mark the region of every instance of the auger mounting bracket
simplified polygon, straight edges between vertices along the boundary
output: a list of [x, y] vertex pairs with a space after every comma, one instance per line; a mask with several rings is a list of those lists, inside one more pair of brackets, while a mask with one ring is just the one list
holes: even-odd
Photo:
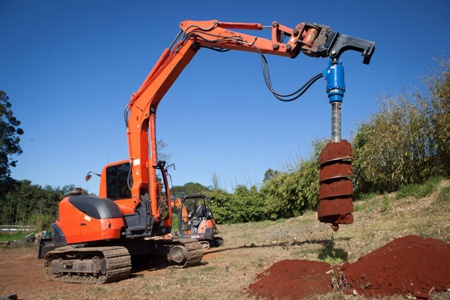
[[372, 56], [375, 50], [375, 43], [371, 41], [358, 38], [336, 32], [331, 28], [326, 28], [326, 34], [327, 38], [324, 44], [319, 45], [318, 51], [322, 57], [329, 57], [333, 60], [337, 60], [345, 51], [351, 50], [361, 52], [363, 57], [363, 64], [369, 64]]

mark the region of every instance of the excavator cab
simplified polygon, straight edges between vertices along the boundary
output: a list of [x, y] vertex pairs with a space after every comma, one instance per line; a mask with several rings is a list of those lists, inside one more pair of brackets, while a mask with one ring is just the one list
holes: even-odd
[[217, 236], [217, 229], [214, 217], [212, 213], [210, 197], [203, 194], [196, 194], [183, 197], [181, 200], [178, 210], [179, 220], [179, 226], [178, 226], [180, 238], [194, 238], [200, 241], [204, 249], [207, 249], [211, 247], [220, 247], [223, 243], [223, 239]]
[[[157, 180], [155, 186], [157, 198], [157, 202], [156, 211], [152, 211], [150, 198], [146, 191], [142, 192], [141, 200], [139, 205], [135, 205], [131, 193], [131, 187], [133, 184], [131, 173], [131, 165], [128, 160], [124, 160], [106, 165], [102, 171], [99, 196], [113, 200], [122, 213], [126, 226], [124, 234], [127, 238], [148, 237], [158, 235], [162, 235], [170, 233], [171, 223], [171, 219], [169, 195], [165, 162], [161, 161], [155, 167], [157, 172], [156, 177]], [[157, 217], [160, 222], [155, 222]], [[143, 190], [148, 189], [145, 185]]]

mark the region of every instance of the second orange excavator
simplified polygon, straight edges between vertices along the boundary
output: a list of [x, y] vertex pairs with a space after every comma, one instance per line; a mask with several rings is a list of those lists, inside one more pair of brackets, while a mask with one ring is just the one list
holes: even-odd
[[[143, 254], [162, 258], [183, 267], [200, 264], [203, 254], [202, 244], [196, 238], [171, 238], [169, 234], [172, 228], [171, 198], [165, 162], [158, 159], [156, 132], [156, 117], [158, 105], [184, 68], [202, 48], [220, 51], [237, 50], [257, 53], [261, 58], [266, 84], [275, 97], [283, 101], [291, 101], [301, 96], [312, 83], [325, 76], [328, 82], [327, 90], [332, 106], [338, 109], [333, 114], [334, 126], [340, 126], [340, 105], [344, 92], [342, 66], [339, 60], [341, 54], [348, 50], [362, 52], [364, 63], [368, 64], [375, 49], [373, 42], [340, 34], [327, 26], [303, 22], [291, 29], [274, 21], [269, 27], [258, 23], [242, 23], [186, 20], [180, 23], [181, 30], [170, 47], [165, 50], [136, 93], [133, 93], [125, 109], [125, 121], [129, 155], [128, 159], [106, 165], [101, 174], [99, 197], [78, 195], [67, 196], [59, 202], [57, 219], [52, 225], [52, 243], [41, 245], [39, 253], [45, 256], [44, 268], [47, 279], [67, 282], [84, 283], [102, 283], [120, 280], [131, 276], [131, 257]], [[301, 53], [313, 57], [328, 57], [332, 60], [326, 74], [319, 73], [295, 93], [284, 95], [274, 92], [268, 73], [266, 54], [294, 58]], [[351, 221], [351, 191], [342, 193], [342, 189], [348, 185], [349, 168], [345, 164], [342, 173], [334, 160], [346, 160], [349, 155], [347, 147], [337, 155], [331, 147], [327, 157], [323, 159], [324, 173], [326, 165], [331, 164], [331, 173], [337, 173], [339, 181], [333, 174], [322, 178], [323, 186], [330, 184], [333, 192], [327, 193], [321, 187], [319, 220], [332, 223], [334, 227]], [[271, 30], [271, 38], [265, 38], [242, 33], [234, 30]], [[333, 142], [340, 143], [340, 137]]]
[[201, 243], [204, 249], [208, 249], [211, 247], [219, 247], [224, 244], [224, 240], [217, 235], [218, 231], [211, 207], [211, 201], [210, 197], [204, 194], [193, 194], [172, 200], [173, 206], [177, 209], [178, 215], [178, 230], [175, 235], [180, 238], [195, 238]]

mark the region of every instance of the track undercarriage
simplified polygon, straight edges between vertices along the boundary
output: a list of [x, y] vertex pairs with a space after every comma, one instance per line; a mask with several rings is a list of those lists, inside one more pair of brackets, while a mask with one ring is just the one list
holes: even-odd
[[123, 247], [100, 247], [74, 248], [70, 246], [64, 246], [56, 249], [48, 253], [45, 258], [44, 269], [47, 279], [55, 281], [60, 281], [74, 283], [107, 283], [121, 280], [129, 277], [131, 273], [131, 258], [127, 249]]
[[187, 238], [185, 239], [144, 241], [141, 243], [132, 242], [132, 247], [128, 248], [126, 244], [115, 246], [94, 246], [77, 248], [70, 246], [59, 247], [54, 250], [47, 253], [45, 257], [44, 268], [44, 272], [48, 280], [75, 283], [93, 283], [100, 284], [113, 282], [122, 280], [130, 277], [132, 265], [130, 252], [135, 253], [138, 246], [147, 248], [139, 250], [138, 254], [154, 254], [157, 256], [162, 254], [166, 255], [167, 260], [183, 268], [192, 266], [199, 265], [203, 256], [203, 248], [200, 242], [194, 239]]

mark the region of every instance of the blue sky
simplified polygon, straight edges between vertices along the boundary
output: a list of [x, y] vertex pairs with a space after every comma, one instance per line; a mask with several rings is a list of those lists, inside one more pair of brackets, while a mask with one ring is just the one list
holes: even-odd
[[[364, 121], [377, 110], [377, 95], [400, 94], [403, 88], [421, 87], [420, 78], [437, 71], [438, 65], [434, 58], [448, 56], [450, 43], [450, 0], [424, 1], [283, 1], [283, 4], [258, 1], [24, 1], [0, 0], [0, 86], [9, 96], [15, 116], [20, 120], [25, 131], [21, 141], [23, 151], [17, 167], [11, 170], [14, 179], [29, 179], [35, 184], [57, 186], [74, 184], [93, 192], [98, 192], [98, 178], [85, 183], [84, 176], [88, 171], [100, 172], [106, 163], [128, 158], [123, 112], [131, 94], [137, 90], [165, 48], [169, 47], [179, 30], [178, 24], [184, 20], [217, 20], [235, 22], [254, 22], [270, 25], [274, 20], [292, 28], [303, 21], [325, 24], [342, 33], [374, 41], [377, 47], [370, 65], [363, 65], [360, 53], [346, 52], [342, 57], [345, 69], [347, 90], [344, 99], [342, 116], [343, 138], [349, 138], [359, 122]], [[174, 186], [189, 182], [198, 182], [207, 186], [212, 184], [212, 174], [217, 174], [221, 188], [232, 190], [237, 184], [260, 185], [265, 171], [270, 168], [282, 170], [299, 158], [308, 156], [312, 140], [330, 137], [330, 106], [325, 92], [326, 80], [319, 80], [303, 97], [292, 103], [282, 103], [276, 100], [263, 84], [259, 55], [235, 51], [220, 54], [203, 48], [187, 67], [166, 95], [158, 108], [157, 123], [158, 138], [168, 144], [164, 151], [177, 166], [171, 172]], [[316, 59], [301, 55], [295, 59], [267, 56], [275, 89], [282, 93], [294, 91], [308, 79], [327, 67], [328, 59]], [[256, 31], [251, 34], [270, 38], [270, 31]]]

